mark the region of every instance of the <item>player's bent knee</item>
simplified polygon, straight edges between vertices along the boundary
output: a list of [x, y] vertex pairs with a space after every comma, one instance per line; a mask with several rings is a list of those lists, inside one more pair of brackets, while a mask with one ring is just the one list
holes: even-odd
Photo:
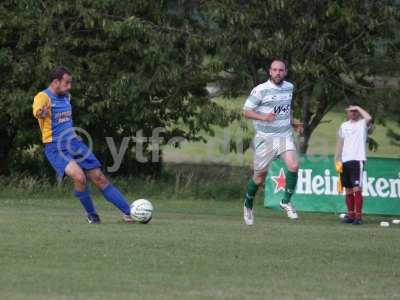
[[257, 177], [253, 177], [254, 184], [255, 183], [257, 184], [255, 185], [260, 185], [262, 181], [263, 180]]
[[294, 162], [288, 165], [288, 169], [292, 172], [298, 172], [299, 166], [298, 162]]
[[253, 179], [256, 184], [259, 185], [263, 183], [265, 179], [266, 175], [266, 173], [256, 173], [255, 175], [254, 173]]
[[90, 175], [91, 182], [92, 181], [97, 187], [102, 188], [106, 187], [109, 183], [109, 182], [105, 175], [99, 170], [94, 172]]
[[353, 194], [354, 190], [353, 192], [353, 188], [346, 188], [345, 190], [345, 194], [348, 195], [349, 195]]
[[86, 185], [86, 177], [84, 173], [82, 172], [77, 172], [75, 173], [71, 175], [73, 176], [71, 176], [74, 181], [75, 182], [81, 185]]
[[103, 187], [104, 187], [109, 184], [109, 183], [108, 179], [103, 175], [105, 174], [103, 174], [99, 175], [96, 179], [97, 185]]

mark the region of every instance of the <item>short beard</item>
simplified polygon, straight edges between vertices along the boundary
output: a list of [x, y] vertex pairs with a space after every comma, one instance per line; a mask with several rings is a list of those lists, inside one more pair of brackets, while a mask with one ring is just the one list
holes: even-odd
[[284, 79], [282, 78], [277, 82], [272, 76], [271, 79], [272, 80], [274, 84], [279, 85], [281, 85]]
[[59, 96], [64, 96], [69, 92], [64, 92], [60, 91], [56, 94]]

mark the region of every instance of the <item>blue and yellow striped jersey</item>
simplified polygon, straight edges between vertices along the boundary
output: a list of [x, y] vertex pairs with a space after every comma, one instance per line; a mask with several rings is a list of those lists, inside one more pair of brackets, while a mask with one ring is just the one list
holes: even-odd
[[[56, 143], [62, 140], [66, 140], [76, 135], [73, 129], [72, 114], [72, 110], [70, 102], [70, 95], [68, 94], [61, 96], [55, 95], [48, 89], [40, 92], [34, 97], [33, 108], [33, 114], [38, 120], [39, 126], [41, 131], [43, 143]], [[50, 111], [45, 116], [44, 111], [45, 106]]]

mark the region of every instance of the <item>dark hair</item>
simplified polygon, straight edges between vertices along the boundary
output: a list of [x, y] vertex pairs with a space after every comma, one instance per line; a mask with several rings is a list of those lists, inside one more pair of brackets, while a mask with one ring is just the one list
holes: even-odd
[[49, 79], [51, 83], [54, 79], [60, 80], [63, 78], [64, 74], [71, 75], [71, 72], [63, 66], [58, 66], [51, 70], [49, 74]]
[[288, 64], [286, 60], [278, 58], [273, 58], [271, 61], [271, 62], [268, 69], [270, 69], [273, 62], [278, 61], [283, 63], [285, 67], [286, 71], [287, 70]]
[[352, 106], [360, 106], [360, 105], [357, 101], [353, 100], [350, 100], [349, 102], [348, 100], [347, 107]]

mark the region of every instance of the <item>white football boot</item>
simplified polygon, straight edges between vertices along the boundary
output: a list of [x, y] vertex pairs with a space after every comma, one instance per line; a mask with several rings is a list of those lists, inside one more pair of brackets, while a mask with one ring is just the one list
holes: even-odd
[[298, 215], [294, 207], [290, 202], [286, 204], [287, 203], [280, 202], [280, 206], [286, 213], [288, 217], [288, 218], [293, 219], [298, 219]]
[[244, 214], [243, 216], [245, 224], [250, 226], [254, 224], [253, 209], [249, 208], [248, 209], [245, 205], [244, 207]]

